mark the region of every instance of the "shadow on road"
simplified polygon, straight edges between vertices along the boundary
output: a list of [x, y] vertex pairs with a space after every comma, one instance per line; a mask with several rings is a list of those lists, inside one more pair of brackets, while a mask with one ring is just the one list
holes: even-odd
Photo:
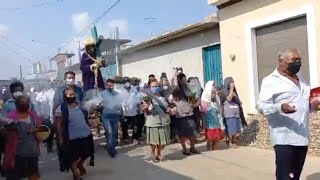
[[249, 125], [248, 123], [248, 127], [245, 128], [243, 133], [241, 134], [240, 139], [240, 144], [243, 146], [247, 146], [249, 145], [256, 140], [257, 134], [257, 133], [259, 130], [259, 121], [257, 120], [253, 120]]
[[[95, 159], [95, 167], [87, 167], [87, 175], [84, 176], [84, 179], [89, 180], [100, 180], [104, 179], [113, 180], [123, 180], [127, 179], [134, 180], [161, 180], [165, 179], [184, 180], [193, 180], [192, 178], [182, 175], [170, 170], [162, 168], [151, 162], [146, 161], [146, 156], [147, 152], [138, 146], [126, 146], [122, 147], [118, 150], [119, 152], [116, 158], [110, 158], [108, 154], [104, 149], [103, 146], [96, 142]], [[51, 156], [50, 158], [46, 158], [45, 162], [41, 164], [40, 169], [41, 174], [41, 178], [45, 180], [68, 180], [72, 178], [71, 172], [69, 173], [63, 173], [59, 172], [58, 167], [58, 162], [51, 160]]]
[[308, 180], [320, 180], [320, 172], [319, 172], [317, 173], [315, 173], [310, 175], [305, 179]]

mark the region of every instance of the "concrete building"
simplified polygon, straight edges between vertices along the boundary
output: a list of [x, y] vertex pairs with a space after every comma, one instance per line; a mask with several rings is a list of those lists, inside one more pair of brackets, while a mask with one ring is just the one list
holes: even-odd
[[320, 0], [208, 0], [208, 3], [218, 7], [218, 13], [220, 29], [220, 35], [223, 73], [224, 77], [230, 76], [234, 77], [238, 92], [241, 97], [245, 111], [249, 113], [256, 113], [255, 106], [258, 96], [261, 82], [264, 77], [272, 72], [277, 67], [278, 52], [287, 48], [297, 48], [301, 52], [302, 60], [302, 73], [306, 80], [310, 80], [311, 86], [318, 86], [319, 82], [320, 68], [319, 64], [320, 40]]
[[55, 61], [57, 64], [57, 80], [61, 80], [60, 81], [64, 80], [64, 74], [66, 70], [64, 69], [67, 67], [71, 65], [72, 63], [71, 58], [75, 55], [74, 53], [70, 53], [66, 52], [67, 53], [58, 53], [53, 57], [49, 60], [51, 61]]
[[208, 80], [213, 79], [220, 83], [222, 80], [219, 30], [218, 21], [216, 16], [211, 16], [199, 23], [186, 26], [183, 28], [176, 31], [168, 32], [160, 36], [125, 49], [120, 52], [119, 69], [120, 67], [120, 75], [125, 76], [141, 78], [143, 82], [147, 82], [149, 74], [155, 74], [159, 78], [162, 72], [166, 72], [169, 79], [173, 76], [173, 68], [181, 66], [184, 70], [184, 72], [188, 77], [193, 76], [198, 76], [203, 85]]

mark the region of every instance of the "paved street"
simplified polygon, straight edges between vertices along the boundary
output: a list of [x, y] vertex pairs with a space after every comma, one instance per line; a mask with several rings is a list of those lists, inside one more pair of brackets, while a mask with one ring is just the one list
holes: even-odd
[[[274, 156], [272, 151], [264, 150], [248, 147], [243, 147], [236, 149], [224, 149], [222, 144], [218, 150], [213, 152], [204, 152], [199, 155], [195, 155], [187, 157], [182, 155], [178, 144], [171, 145], [166, 148], [166, 156], [169, 161], [156, 164], [152, 163], [149, 159], [149, 149], [145, 146], [130, 146], [119, 148], [119, 154], [115, 159], [111, 159], [104, 150], [102, 145], [97, 143], [96, 154], [96, 167], [87, 167], [88, 173], [85, 177], [86, 180], [100, 180], [104, 179], [113, 180], [165, 180], [206, 180], [215, 179], [232, 180], [236, 179], [241, 180], [270, 180], [274, 179], [273, 173], [274, 169]], [[40, 165], [43, 180], [70, 180], [72, 175], [58, 172], [58, 163], [55, 155], [47, 155], [45, 152], [41, 159]], [[320, 158], [308, 156], [302, 180], [320, 180]], [[198, 145], [201, 151], [205, 151], [205, 144], [203, 143]]]

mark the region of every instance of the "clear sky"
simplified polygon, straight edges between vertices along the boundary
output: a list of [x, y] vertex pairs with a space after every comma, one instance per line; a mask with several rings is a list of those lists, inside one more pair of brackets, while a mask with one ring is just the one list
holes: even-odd
[[[0, 4], [0, 34], [3, 38], [0, 38], [0, 79], [7, 79], [14, 76], [19, 76], [19, 70], [18, 66], [22, 64], [23, 74], [26, 75], [31, 71], [31, 62], [41, 61], [45, 61], [45, 58], [57, 52], [57, 48], [69, 41], [109, 7], [118, 0], [11, 0]], [[120, 30], [120, 37], [132, 39], [134, 43], [140, 42], [170, 30], [179, 29], [185, 25], [195, 23], [216, 12], [216, 8], [208, 5], [206, 0], [121, 0], [119, 4], [108, 13], [102, 20], [97, 23], [98, 34], [109, 37], [116, 25]], [[73, 42], [61, 51], [71, 51], [76, 52], [78, 46], [77, 42]], [[77, 39], [82, 41], [90, 34], [86, 34]]]

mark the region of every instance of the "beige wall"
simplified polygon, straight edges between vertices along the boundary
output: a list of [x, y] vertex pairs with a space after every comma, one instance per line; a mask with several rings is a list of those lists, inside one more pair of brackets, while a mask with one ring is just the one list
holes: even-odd
[[145, 82], [147, 82], [148, 76], [150, 74], [155, 74], [158, 79], [162, 72], [166, 72], [169, 79], [173, 76], [173, 67], [181, 66], [184, 70], [184, 72], [188, 77], [193, 76], [199, 77], [201, 83], [203, 83], [203, 73], [202, 52], [202, 48], [219, 42], [219, 31], [217, 26], [212, 29], [198, 32], [192, 35], [187, 36], [183, 38], [178, 39], [168, 42], [149, 48], [124, 55], [121, 56], [120, 61], [120, 73], [122, 76], [137, 77], [141, 78]]
[[[237, 88], [245, 109], [246, 113], [254, 113], [256, 112], [254, 107], [256, 98], [250, 89], [254, 88], [253, 81], [249, 81], [250, 79], [249, 71], [252, 71], [251, 66], [249, 69], [248, 64], [251, 56], [255, 57], [254, 50], [250, 53], [250, 47], [248, 51], [248, 27], [252, 22], [268, 21], [276, 16], [280, 16], [288, 12], [294, 11], [305, 6], [314, 8], [315, 22], [312, 23], [317, 25], [315, 36], [316, 42], [320, 42], [320, 1], [318, 0], [245, 0], [241, 2], [222, 9], [218, 12], [220, 23], [220, 32], [222, 51], [222, 61], [224, 77], [230, 76], [234, 77]], [[230, 54], [236, 54], [236, 59], [234, 62], [230, 60]], [[315, 51], [320, 52], [320, 47], [319, 44], [315, 47]], [[276, 59], [277, 55], [270, 55], [270, 60]], [[314, 59], [319, 62], [319, 53]], [[314, 74], [311, 76], [319, 76], [319, 74]], [[317, 71], [319, 72], [319, 64]]]

